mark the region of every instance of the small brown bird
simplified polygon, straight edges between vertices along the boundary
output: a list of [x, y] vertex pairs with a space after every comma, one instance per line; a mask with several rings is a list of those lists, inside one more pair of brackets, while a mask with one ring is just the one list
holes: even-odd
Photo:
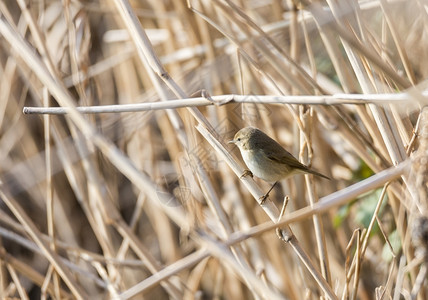
[[310, 173], [330, 180], [330, 178], [316, 171], [301, 163], [290, 153], [282, 147], [282, 146], [259, 129], [251, 127], [245, 127], [236, 133], [233, 140], [228, 142], [236, 144], [239, 148], [244, 161], [247, 166], [254, 175], [268, 182], [274, 182], [274, 183], [270, 190], [262, 197], [261, 202], [263, 203], [277, 182], [282, 179], [301, 173]]

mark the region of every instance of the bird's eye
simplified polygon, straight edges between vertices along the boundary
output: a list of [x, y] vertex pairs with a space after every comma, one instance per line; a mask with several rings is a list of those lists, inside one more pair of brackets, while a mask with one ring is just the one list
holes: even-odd
[[242, 138], [238, 138], [237, 141], [240, 141], [241, 139]]

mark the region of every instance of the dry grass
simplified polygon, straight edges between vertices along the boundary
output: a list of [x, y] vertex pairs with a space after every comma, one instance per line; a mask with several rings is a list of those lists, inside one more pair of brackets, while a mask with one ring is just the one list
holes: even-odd
[[[0, 172], [1, 298], [104, 299], [162, 299], [424, 299], [428, 296], [427, 271], [428, 217], [427, 188], [428, 112], [420, 109], [427, 103], [426, 80], [428, 73], [428, 8], [423, 1], [261, 1], [197, 0], [145, 1], [32, 1], [19, 0], [0, 2], [0, 125]], [[305, 175], [283, 181], [263, 206], [257, 201], [270, 185], [256, 178], [240, 177], [245, 167], [237, 150], [226, 143], [242, 126], [257, 126], [282, 143], [303, 162], [334, 179], [328, 181]], [[37, 111], [23, 115], [23, 107], [59, 107], [67, 109]]]

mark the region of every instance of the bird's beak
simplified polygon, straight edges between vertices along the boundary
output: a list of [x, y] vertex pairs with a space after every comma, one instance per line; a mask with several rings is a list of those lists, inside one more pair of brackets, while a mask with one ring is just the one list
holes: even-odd
[[235, 144], [236, 141], [235, 140], [231, 140], [226, 143], [230, 144]]

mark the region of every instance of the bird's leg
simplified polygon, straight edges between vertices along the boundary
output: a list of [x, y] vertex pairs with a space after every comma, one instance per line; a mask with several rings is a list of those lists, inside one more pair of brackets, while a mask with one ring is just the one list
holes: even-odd
[[253, 178], [253, 174], [250, 170], [246, 169], [240, 177], [240, 179], [244, 177], [249, 176], [252, 178]]
[[259, 198], [260, 204], [264, 204], [264, 203], [269, 195], [269, 194], [275, 186], [276, 185], [278, 181], [276, 181], [268, 191], [267, 193]]

